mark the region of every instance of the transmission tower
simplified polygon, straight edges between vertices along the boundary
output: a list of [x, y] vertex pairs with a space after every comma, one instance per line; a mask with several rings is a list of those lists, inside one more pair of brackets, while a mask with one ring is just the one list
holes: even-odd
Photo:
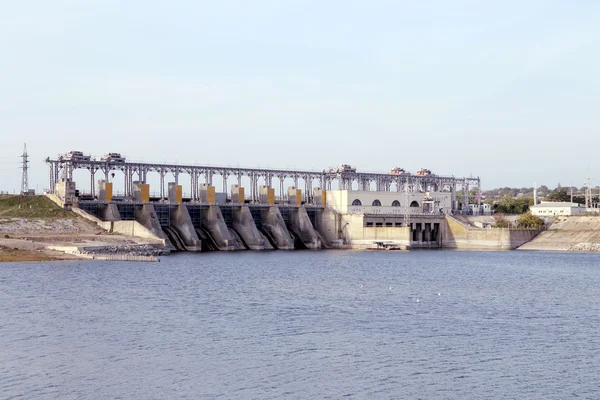
[[28, 162], [29, 164], [26, 144], [25, 142], [23, 152], [22, 156], [21, 156], [23, 160], [22, 171], [21, 193], [22, 194], [28, 194], [29, 190], [28, 185]]

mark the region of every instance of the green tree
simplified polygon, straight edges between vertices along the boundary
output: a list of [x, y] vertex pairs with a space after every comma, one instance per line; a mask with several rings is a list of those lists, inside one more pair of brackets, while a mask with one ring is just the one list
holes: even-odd
[[570, 200], [570, 195], [567, 191], [567, 188], [562, 187], [564, 188], [559, 188], [555, 189], [549, 193], [546, 199], [550, 201], [563, 202], [569, 202]]
[[533, 199], [529, 197], [524, 197], [514, 198], [510, 196], [505, 196], [493, 206], [496, 213], [513, 214], [522, 214], [528, 211], [530, 206], [533, 204]]
[[544, 197], [548, 194], [549, 190], [547, 186], [543, 185], [537, 189], [538, 195]]
[[544, 225], [544, 220], [541, 218], [537, 216], [532, 215], [530, 212], [528, 212], [521, 215], [518, 220], [518, 226], [524, 228], [534, 228], [538, 229], [542, 226]]

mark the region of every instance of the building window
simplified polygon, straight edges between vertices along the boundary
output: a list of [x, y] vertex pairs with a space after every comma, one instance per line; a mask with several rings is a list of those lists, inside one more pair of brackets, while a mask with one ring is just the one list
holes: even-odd
[[391, 205], [393, 207], [400, 207], [401, 205], [399, 201], [398, 200], [394, 200]]
[[419, 205], [417, 201], [412, 201], [410, 205], [410, 207], [419, 207]]
[[373, 226], [373, 222], [366, 222], [366, 226], [368, 227], [372, 227]]
[[373, 201], [372, 206], [381, 206], [381, 202], [377, 199]]
[[386, 227], [392, 227], [393, 225], [393, 223], [391, 222], [386, 222], [385, 225], [386, 223]]
[[352, 206], [362, 206], [362, 202], [358, 199], [356, 199], [352, 202]]
[[382, 227], [383, 225], [383, 223], [381, 222], [376, 222], [375, 225], [377, 227]]

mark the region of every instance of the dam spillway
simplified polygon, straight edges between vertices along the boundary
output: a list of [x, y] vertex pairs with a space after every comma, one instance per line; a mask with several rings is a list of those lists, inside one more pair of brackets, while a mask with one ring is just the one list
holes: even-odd
[[[304, 249], [318, 249], [322, 247], [320, 236], [315, 230], [314, 226], [323, 208], [310, 206], [238, 205], [216, 205], [185, 203], [177, 205], [158, 203], [144, 205], [139, 203], [115, 203], [121, 221], [137, 221], [163, 239], [167, 239], [173, 249], [184, 251], [219, 250], [223, 251], [240, 250], [262, 250], [277, 249], [281, 250]], [[77, 201], [78, 208], [93, 216], [102, 219], [103, 209], [107, 207], [95, 201]]]

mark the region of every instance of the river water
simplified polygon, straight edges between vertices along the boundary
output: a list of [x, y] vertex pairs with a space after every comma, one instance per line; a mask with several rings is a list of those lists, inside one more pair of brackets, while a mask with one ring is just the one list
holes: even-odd
[[600, 399], [600, 254], [524, 252], [475, 252], [435, 251], [387, 252], [349, 251], [179, 254], [162, 258], [161, 263], [90, 262], [0, 263], [0, 399], [13, 399], [466, 399]]

